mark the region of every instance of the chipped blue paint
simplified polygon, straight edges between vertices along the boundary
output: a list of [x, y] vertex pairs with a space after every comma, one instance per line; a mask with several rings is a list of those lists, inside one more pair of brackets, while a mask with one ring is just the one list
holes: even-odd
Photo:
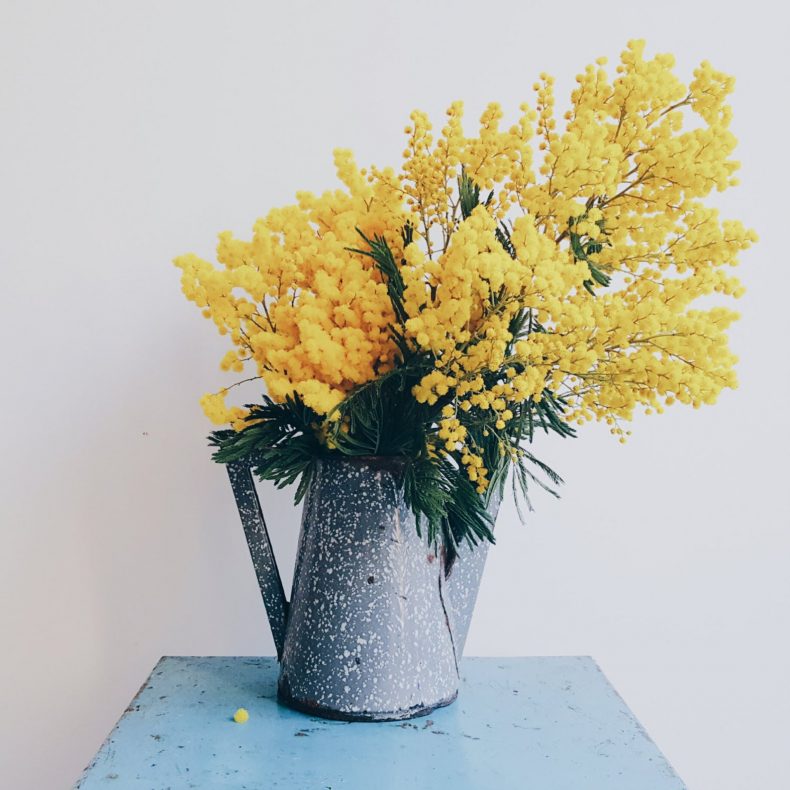
[[[332, 721], [300, 714], [276, 703], [277, 662], [272, 658], [215, 657], [209, 658], [163, 657], [76, 786], [80, 790], [158, 790], [196, 788], [319, 790], [446, 790], [684, 790], [685, 786], [591, 658], [586, 657], [463, 659], [461, 670], [463, 690], [457, 704], [415, 721], [370, 724]], [[239, 726], [230, 718], [239, 706], [249, 709], [249, 722]]]
[[[418, 533], [413, 512], [406, 505], [398, 478], [402, 473], [402, 461], [391, 458], [350, 458], [320, 460], [306, 495], [290, 604], [286, 598], [249, 468], [241, 462], [230, 464], [228, 471], [280, 659], [279, 698], [290, 706], [316, 715], [347, 720], [400, 720], [424, 715], [455, 700], [458, 690], [458, 668], [476, 599], [488, 547], [463, 548], [451, 564]], [[498, 500], [490, 506], [493, 514], [498, 508]]]

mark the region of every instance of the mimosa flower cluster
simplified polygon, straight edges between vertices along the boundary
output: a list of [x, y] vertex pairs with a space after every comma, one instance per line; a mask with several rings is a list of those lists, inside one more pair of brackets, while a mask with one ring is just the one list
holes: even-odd
[[[257, 222], [249, 242], [221, 233], [216, 266], [191, 254], [177, 258], [184, 292], [232, 343], [222, 369], [240, 372], [249, 364], [275, 403], [294, 398], [314, 413], [316, 435], [330, 449], [357, 428], [342, 406], [366, 385], [395, 375], [404, 365], [419, 371], [408, 395], [431, 416], [425, 435], [426, 453], [452, 459], [482, 493], [491, 478], [488, 444], [508, 460], [519, 457], [528, 409], [550, 404], [564, 425], [603, 419], [620, 438], [636, 409], [659, 412], [675, 401], [696, 406], [713, 403], [722, 390], [737, 385], [726, 330], [738, 316], [719, 299], [699, 301], [713, 294], [738, 298], [743, 290], [732, 269], [757, 236], [736, 220], [723, 219], [705, 199], [736, 184], [735, 138], [730, 130], [733, 80], [704, 61], [687, 84], [675, 75], [672, 55], [645, 56], [643, 41], [631, 41], [611, 75], [601, 58], [577, 76], [568, 111], [556, 118], [553, 79], [545, 74], [534, 84], [535, 102], [522, 104], [510, 125], [498, 103], [485, 107], [476, 133], [466, 136], [461, 102], [453, 103], [437, 131], [422, 111], [411, 114], [401, 168], [359, 168], [348, 150], [336, 151], [335, 162], [342, 188], [322, 194], [299, 193], [297, 204], [274, 210]], [[225, 406], [224, 391], [202, 399], [207, 415], [217, 424], [245, 425], [246, 410]]]

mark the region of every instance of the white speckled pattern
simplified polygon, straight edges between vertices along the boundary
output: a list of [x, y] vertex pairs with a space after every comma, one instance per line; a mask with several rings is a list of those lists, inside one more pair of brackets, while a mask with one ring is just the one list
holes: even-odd
[[[414, 515], [405, 504], [396, 480], [398, 462], [393, 458], [322, 460], [306, 497], [292, 591], [282, 653], [278, 696], [293, 707], [331, 718], [378, 720], [410, 718], [452, 702], [458, 692], [458, 661], [463, 650], [488, 546], [462, 551], [445, 579], [443, 561], [417, 532]], [[271, 584], [256, 562], [265, 601]], [[260, 546], [250, 546], [254, 558], [261, 555]], [[242, 519], [252, 511], [246, 506]], [[253, 535], [245, 523], [248, 539]]]

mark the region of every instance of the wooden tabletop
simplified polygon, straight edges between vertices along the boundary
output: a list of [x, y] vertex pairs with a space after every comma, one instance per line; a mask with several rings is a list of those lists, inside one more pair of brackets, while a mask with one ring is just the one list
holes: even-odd
[[[100, 788], [161, 790], [187, 788], [256, 788], [386, 790], [680, 790], [686, 787], [590, 657], [464, 658], [462, 665], [462, 684], [457, 702], [424, 718], [388, 723], [351, 723], [328, 721], [291, 711], [276, 702], [277, 661], [268, 657], [163, 657], [76, 785], [81, 790]], [[241, 706], [250, 712], [246, 724], [235, 724], [232, 714]]]

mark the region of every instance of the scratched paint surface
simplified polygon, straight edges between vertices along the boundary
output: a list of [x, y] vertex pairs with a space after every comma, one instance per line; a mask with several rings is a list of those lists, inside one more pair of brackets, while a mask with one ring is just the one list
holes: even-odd
[[[421, 719], [404, 722], [370, 723], [336, 722], [300, 714], [276, 703], [277, 664], [273, 658], [215, 657], [163, 657], [75, 788], [87, 790], [94, 788], [143, 788], [158, 790], [189, 788], [389, 789], [522, 790], [678, 790], [686, 788], [590, 657], [481, 659], [468, 657], [462, 661], [462, 683], [458, 702]], [[249, 723], [239, 726], [230, 718], [239, 706], [249, 709]]]
[[372, 714], [389, 718], [403, 718], [454, 699], [458, 688], [457, 656], [443, 589], [443, 571], [425, 537], [418, 537], [413, 514], [407, 507], [393, 470], [346, 460], [319, 464], [306, 500], [281, 668], [280, 696], [311, 708], [351, 715]]
[[[230, 465], [228, 471], [280, 660], [279, 699], [310, 714], [350, 720], [402, 720], [425, 714], [456, 699], [459, 681], [458, 660], [462, 654], [489, 545], [461, 548], [450, 570], [445, 567], [445, 554], [435, 552], [424, 532], [420, 535], [398, 479], [403, 467], [397, 458], [320, 459], [306, 495], [290, 604], [286, 599], [249, 465], [241, 461]], [[495, 519], [499, 500], [495, 497], [488, 509]]]

